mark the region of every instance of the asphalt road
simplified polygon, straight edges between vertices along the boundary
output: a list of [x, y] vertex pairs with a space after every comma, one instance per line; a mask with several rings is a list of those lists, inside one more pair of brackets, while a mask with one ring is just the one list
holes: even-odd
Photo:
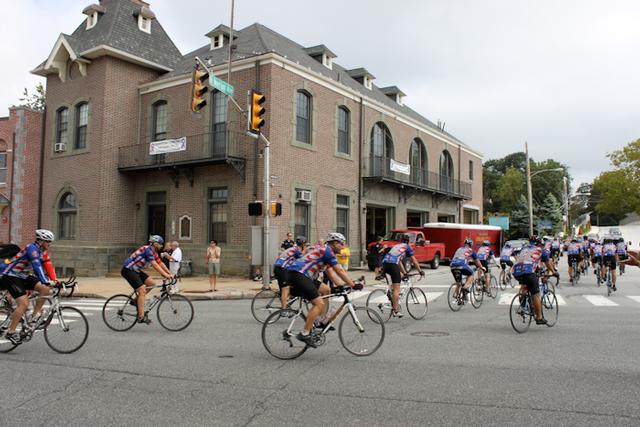
[[[371, 357], [357, 358], [342, 349], [336, 333], [331, 333], [323, 347], [305, 352], [298, 360], [282, 362], [268, 355], [260, 342], [260, 325], [250, 316], [250, 301], [208, 301], [195, 303], [196, 316], [190, 328], [177, 334], [164, 331], [157, 322], [122, 333], [111, 332], [101, 321], [98, 302], [84, 301], [74, 303], [90, 315], [90, 339], [78, 353], [60, 356], [49, 349], [41, 335], [7, 355], [0, 355], [0, 426], [66, 425], [70, 426], [135, 425], [153, 426], [198, 425], [530, 425], [640, 425], [640, 368], [636, 360], [640, 345], [640, 297], [640, 271], [636, 267], [621, 278], [619, 291], [609, 299], [617, 305], [602, 306], [599, 298], [584, 297], [605, 295], [605, 288], [597, 288], [592, 274], [574, 288], [563, 285], [557, 290], [562, 299], [558, 324], [552, 328], [532, 325], [527, 333], [519, 336], [510, 328], [508, 305], [487, 301], [477, 310], [468, 305], [457, 313], [450, 312], [443, 294], [451, 280], [446, 267], [441, 267], [442, 273], [431, 278], [427, 290], [433, 298], [426, 320], [392, 319], [387, 325], [387, 336], [381, 349]], [[437, 331], [439, 336], [425, 337], [411, 334]]]

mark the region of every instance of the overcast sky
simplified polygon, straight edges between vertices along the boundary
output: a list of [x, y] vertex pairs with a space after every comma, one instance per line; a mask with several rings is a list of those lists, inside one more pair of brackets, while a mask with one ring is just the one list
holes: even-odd
[[[338, 55], [337, 62], [348, 68], [364, 66], [377, 77], [375, 83], [380, 86], [397, 85], [407, 94], [406, 103], [433, 121], [445, 120], [447, 130], [483, 153], [486, 159], [500, 157], [523, 148], [524, 142], [528, 140], [532, 156], [537, 159], [551, 157], [569, 165], [576, 182], [590, 181], [609, 166], [606, 154], [640, 137], [640, 0], [602, 0], [404, 0], [392, 2], [380, 0], [322, 0], [236, 0], [236, 29], [259, 22], [305, 46], [323, 43]], [[17, 102], [24, 87], [32, 87], [43, 78], [30, 75], [29, 71], [46, 58], [60, 32], [71, 33], [83, 19], [82, 8], [97, 0], [0, 0], [3, 24], [0, 28], [0, 80], [0, 117], [8, 114], [7, 107]], [[183, 54], [208, 43], [203, 35], [220, 23], [229, 24], [230, 0], [152, 0], [151, 8]]]

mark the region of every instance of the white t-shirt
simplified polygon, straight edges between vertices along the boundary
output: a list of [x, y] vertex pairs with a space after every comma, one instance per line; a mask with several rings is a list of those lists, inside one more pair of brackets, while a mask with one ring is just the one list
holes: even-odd
[[170, 261], [169, 265], [171, 273], [176, 274], [177, 274], [180, 267], [180, 264], [182, 260], [182, 253], [180, 248], [176, 248], [173, 252], [171, 256], [174, 259]]

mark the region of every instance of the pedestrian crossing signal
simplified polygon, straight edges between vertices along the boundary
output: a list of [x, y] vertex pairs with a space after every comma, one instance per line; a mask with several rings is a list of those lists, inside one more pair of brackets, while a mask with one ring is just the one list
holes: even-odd
[[261, 93], [251, 89], [250, 94], [249, 104], [250, 109], [249, 120], [249, 131], [256, 134], [260, 134], [260, 129], [265, 125], [265, 121], [262, 116], [267, 112], [263, 106], [266, 100], [265, 96]]
[[271, 216], [276, 217], [282, 215], [282, 204], [278, 202], [272, 202], [271, 205]]
[[191, 112], [199, 112], [207, 103], [204, 97], [208, 90], [206, 83], [209, 77], [209, 75], [206, 71], [200, 70], [197, 66], [194, 70], [192, 77], [192, 89]]

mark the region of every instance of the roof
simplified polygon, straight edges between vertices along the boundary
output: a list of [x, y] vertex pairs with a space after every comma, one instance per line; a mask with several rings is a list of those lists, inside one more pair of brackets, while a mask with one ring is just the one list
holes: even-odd
[[[231, 32], [231, 28], [225, 25], [222, 25], [222, 24], [217, 26], [217, 27], [205, 34], [206, 37], [212, 37], [219, 34], [224, 34], [228, 36]], [[235, 36], [234, 34], [234, 38], [235, 40]], [[234, 32], [235, 34], [235, 29]]]
[[151, 34], [141, 31], [138, 27], [137, 16], [141, 14], [146, 17], [153, 19], [153, 13], [144, 4], [131, 0], [101, 0], [99, 7], [105, 11], [100, 14], [98, 21], [94, 27], [87, 30], [85, 20], [80, 24], [71, 35], [61, 34], [77, 56], [89, 55], [104, 46], [131, 56], [142, 59], [144, 62], [157, 65], [159, 69], [171, 70], [182, 60], [182, 55], [165, 31], [159, 21], [153, 20], [151, 24]]
[[325, 46], [326, 45], [320, 44], [322, 45], [318, 45], [306, 48], [305, 50], [307, 54], [313, 57], [318, 56], [324, 54], [333, 58], [337, 57], [338, 56]]
[[406, 94], [396, 86], [390, 86], [388, 87], [380, 88], [380, 91], [386, 95], [394, 95], [398, 94], [402, 96], [406, 96]]
[[[442, 130], [435, 124], [406, 105], [401, 105], [388, 97], [381, 89], [374, 85], [371, 90], [366, 88], [353, 77], [366, 76], [374, 78], [366, 69], [362, 68], [348, 70], [338, 64], [334, 60], [332, 70], [326, 67], [310, 56], [306, 48], [282, 35], [257, 22], [234, 33], [238, 37], [233, 42], [237, 47], [234, 51], [234, 60], [247, 58], [262, 55], [266, 53], [274, 53], [335, 81], [347, 86], [352, 90], [372, 99], [388, 108], [399, 112], [422, 124], [438, 134], [444, 135], [470, 150], [477, 152], [449, 133]], [[229, 52], [225, 49], [210, 50], [209, 44], [185, 55], [180, 63], [176, 65], [173, 71], [162, 76], [162, 78], [170, 78], [191, 73], [195, 56], [208, 60], [212, 67], [227, 63]]]

